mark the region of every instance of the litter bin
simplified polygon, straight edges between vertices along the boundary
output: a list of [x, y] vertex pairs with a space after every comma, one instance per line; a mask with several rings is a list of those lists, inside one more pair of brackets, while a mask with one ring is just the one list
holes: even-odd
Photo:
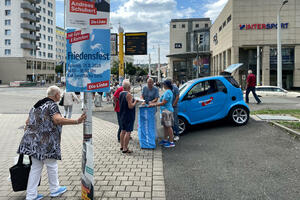
[[140, 146], [141, 148], [150, 149], [155, 149], [156, 147], [156, 137], [157, 133], [156, 126], [156, 121], [155, 117], [156, 109], [155, 107], [150, 107], [152, 108], [142, 106], [140, 108], [139, 106], [138, 123], [138, 134]]

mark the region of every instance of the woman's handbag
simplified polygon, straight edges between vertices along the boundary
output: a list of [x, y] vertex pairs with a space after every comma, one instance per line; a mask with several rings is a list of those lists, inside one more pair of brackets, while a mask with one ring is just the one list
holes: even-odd
[[60, 106], [64, 106], [64, 96], [63, 96], [60, 101], [59, 104]]
[[22, 154], [19, 155], [18, 163], [9, 169], [10, 173], [11, 180], [12, 184], [13, 191], [16, 192], [21, 191], [25, 191], [27, 187], [27, 184], [31, 167], [32, 163], [31, 157], [29, 157], [30, 161], [30, 164], [23, 164], [23, 159], [24, 155]]

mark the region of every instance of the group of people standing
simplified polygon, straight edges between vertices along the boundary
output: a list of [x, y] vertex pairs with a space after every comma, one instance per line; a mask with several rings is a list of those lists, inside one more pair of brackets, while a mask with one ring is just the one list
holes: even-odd
[[[144, 101], [142, 105], [150, 107], [156, 107], [160, 106], [161, 123], [164, 128], [164, 138], [159, 144], [165, 147], [175, 147], [174, 140], [179, 140], [178, 116], [177, 117], [178, 111], [177, 105], [179, 98], [179, 89], [174, 83], [173, 85], [171, 80], [166, 80], [162, 83], [165, 91], [163, 95], [159, 98], [159, 89], [154, 86], [154, 82], [152, 78], [147, 79], [147, 85], [143, 87], [141, 97]], [[124, 153], [132, 153], [132, 151], [128, 149], [128, 144], [130, 139], [130, 135], [133, 130], [135, 118], [135, 107], [139, 100], [135, 100], [130, 92], [131, 86], [129, 80], [124, 80], [122, 85], [116, 91], [113, 96], [114, 107], [117, 114], [117, 116], [119, 127], [117, 135], [117, 138], [121, 146], [120, 150]]]

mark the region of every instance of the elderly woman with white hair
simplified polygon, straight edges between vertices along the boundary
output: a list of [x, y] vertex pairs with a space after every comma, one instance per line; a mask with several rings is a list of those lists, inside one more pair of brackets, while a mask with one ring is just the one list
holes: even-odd
[[128, 149], [128, 144], [130, 139], [130, 135], [133, 130], [135, 118], [135, 107], [138, 101], [134, 99], [131, 93], [130, 92], [131, 86], [129, 80], [124, 80], [122, 85], [124, 90], [120, 94], [119, 98], [120, 110], [120, 124], [121, 130], [120, 139], [121, 149], [123, 153], [132, 153], [132, 151]]
[[32, 164], [27, 187], [26, 200], [38, 200], [43, 198], [43, 195], [39, 194], [37, 190], [40, 179], [44, 163], [46, 165], [48, 173], [48, 179], [50, 187], [50, 197], [56, 197], [67, 191], [66, 187], [59, 186], [57, 160], [61, 160], [61, 149], [60, 145], [61, 137], [62, 125], [80, 124], [86, 119], [86, 115], [82, 114], [78, 119], [67, 119], [62, 116], [56, 103], [60, 100], [61, 92], [57, 86], [50, 86], [47, 91], [47, 97], [37, 102], [30, 111], [29, 116], [26, 122], [25, 131], [24, 135], [19, 146], [18, 153], [27, 155], [32, 158]]

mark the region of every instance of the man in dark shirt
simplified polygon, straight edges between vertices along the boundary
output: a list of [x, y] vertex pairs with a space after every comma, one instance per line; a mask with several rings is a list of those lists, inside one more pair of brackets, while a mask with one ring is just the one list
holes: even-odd
[[253, 95], [257, 102], [258, 105], [259, 103], [260, 105], [261, 101], [258, 97], [255, 91], [256, 81], [256, 77], [252, 72], [252, 70], [248, 70], [248, 76], [246, 82], [247, 80], [246, 96], [246, 103], [249, 103], [249, 94], [251, 91]]

